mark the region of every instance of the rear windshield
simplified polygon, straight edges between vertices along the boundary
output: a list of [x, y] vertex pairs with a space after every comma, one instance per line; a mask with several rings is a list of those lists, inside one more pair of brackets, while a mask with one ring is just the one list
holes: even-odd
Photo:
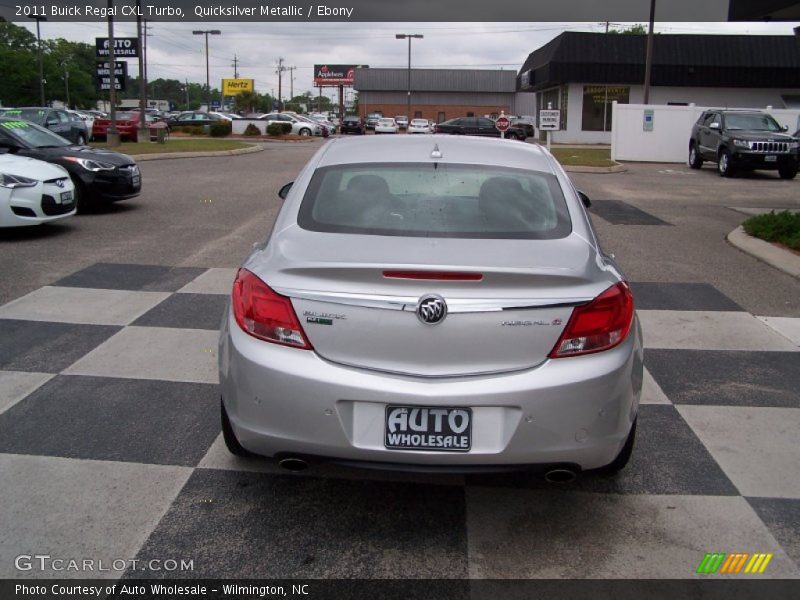
[[311, 231], [392, 236], [509, 239], [556, 239], [566, 237], [572, 230], [565, 199], [555, 176], [541, 172], [492, 166], [440, 164], [432, 163], [393, 163], [340, 165], [321, 168], [315, 172], [301, 204], [298, 217], [299, 226]]

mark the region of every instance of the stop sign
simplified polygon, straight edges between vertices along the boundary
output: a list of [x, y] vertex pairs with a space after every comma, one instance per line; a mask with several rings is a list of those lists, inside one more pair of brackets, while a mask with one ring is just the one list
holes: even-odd
[[501, 132], [504, 132], [508, 130], [510, 126], [510, 120], [504, 116], [500, 116], [495, 123], [496, 129]]

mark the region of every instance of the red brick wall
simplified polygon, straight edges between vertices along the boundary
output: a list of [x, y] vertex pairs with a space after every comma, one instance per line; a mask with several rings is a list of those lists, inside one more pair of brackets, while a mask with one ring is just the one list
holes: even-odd
[[380, 112], [387, 117], [392, 117], [404, 115], [412, 119], [416, 110], [422, 113], [421, 118], [438, 121], [438, 112], [445, 112], [444, 120], [466, 116], [470, 112], [477, 116], [489, 115], [495, 113], [499, 115], [501, 111], [510, 114], [510, 106], [465, 106], [443, 105], [411, 105], [411, 114], [407, 115], [407, 104], [376, 104], [364, 106], [359, 104], [360, 116], [365, 117], [369, 113]]

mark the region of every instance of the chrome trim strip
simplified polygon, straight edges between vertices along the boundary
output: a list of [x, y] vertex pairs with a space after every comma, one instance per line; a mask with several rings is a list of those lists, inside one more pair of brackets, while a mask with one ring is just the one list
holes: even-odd
[[[290, 298], [377, 309], [404, 311], [415, 311], [419, 297], [405, 296], [392, 296], [365, 294], [356, 294], [340, 292], [327, 292], [274, 287], [274, 291]], [[445, 299], [448, 307], [448, 312], [452, 314], [465, 313], [498, 312], [514, 310], [573, 307], [590, 302], [594, 298], [586, 297], [585, 298], [553, 299]]]

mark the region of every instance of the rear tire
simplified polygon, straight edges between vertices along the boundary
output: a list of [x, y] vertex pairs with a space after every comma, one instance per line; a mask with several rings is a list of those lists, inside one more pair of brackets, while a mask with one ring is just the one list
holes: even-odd
[[79, 134], [77, 140], [77, 145], [82, 146], [86, 144], [86, 140], [84, 136], [81, 134]]
[[688, 163], [691, 169], [700, 169], [704, 161], [700, 156], [696, 149], [696, 145], [693, 141], [690, 145], [689, 154], [689, 158]]
[[299, 131], [299, 135], [302, 136], [306, 137], [311, 135], [311, 131], [309, 129], [305, 128], [304, 128]]
[[731, 155], [729, 151], [723, 148], [719, 155], [718, 170], [719, 174], [723, 177], [733, 177], [735, 173], [734, 169], [731, 164]]
[[221, 412], [221, 424], [223, 437], [226, 447], [231, 454], [242, 457], [250, 457], [255, 456], [254, 454], [242, 447], [235, 435], [225, 408], [223, 400], [220, 401]]
[[779, 175], [782, 179], [791, 180], [795, 178], [798, 172], [798, 164], [790, 165], [779, 167]]
[[628, 437], [622, 449], [616, 458], [609, 464], [597, 470], [598, 473], [605, 475], [615, 475], [621, 471], [628, 463], [631, 457], [635, 441], [636, 428], [638, 419], [634, 421]]

